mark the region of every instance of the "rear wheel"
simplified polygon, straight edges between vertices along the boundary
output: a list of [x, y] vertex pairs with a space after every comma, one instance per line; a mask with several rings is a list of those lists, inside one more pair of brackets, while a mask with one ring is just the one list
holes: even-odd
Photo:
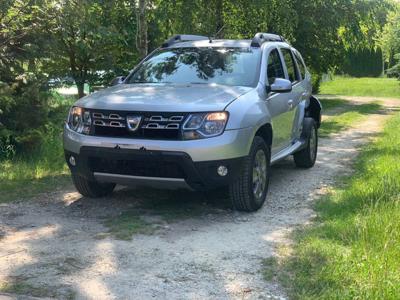
[[262, 137], [256, 136], [253, 141], [249, 155], [245, 160], [242, 173], [240, 177], [235, 182], [230, 185], [230, 196], [233, 206], [236, 210], [252, 212], [261, 208], [265, 201], [268, 190], [270, 173], [270, 150]]
[[93, 198], [103, 197], [112, 193], [116, 185], [117, 184], [111, 183], [101, 183], [97, 181], [93, 180], [93, 181], [87, 179], [77, 174], [72, 173], [72, 179], [75, 186], [79, 193], [86, 197]]
[[307, 119], [308, 125], [304, 128], [309, 132], [305, 132], [306, 140], [306, 147], [293, 155], [296, 166], [302, 168], [310, 168], [314, 166], [317, 157], [318, 143], [318, 132], [316, 124], [313, 119]]

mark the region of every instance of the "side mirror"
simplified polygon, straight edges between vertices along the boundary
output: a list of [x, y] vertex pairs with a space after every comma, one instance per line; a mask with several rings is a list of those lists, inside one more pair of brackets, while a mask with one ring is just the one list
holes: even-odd
[[280, 78], [276, 78], [273, 84], [272, 85], [267, 87], [267, 91], [269, 92], [280, 93], [288, 93], [292, 91], [292, 85], [291, 81], [284, 79]]
[[124, 76], [119, 76], [117, 77], [116, 77], [110, 82], [110, 86], [113, 86], [118, 85], [123, 83], [126, 77]]

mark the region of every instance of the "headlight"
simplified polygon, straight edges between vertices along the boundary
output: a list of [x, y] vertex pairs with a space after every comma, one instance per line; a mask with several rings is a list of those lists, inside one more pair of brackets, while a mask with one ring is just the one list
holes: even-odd
[[193, 139], [198, 139], [212, 137], [222, 134], [225, 128], [228, 118], [228, 112], [214, 112], [212, 113], [201, 113], [191, 114], [188, 118], [183, 127], [183, 135], [184, 139], [188, 140]]
[[71, 108], [69, 113], [68, 120], [68, 125], [70, 129], [74, 131], [79, 133], [88, 134], [90, 133], [91, 121], [90, 112], [88, 111], [84, 111], [84, 109], [76, 106]]

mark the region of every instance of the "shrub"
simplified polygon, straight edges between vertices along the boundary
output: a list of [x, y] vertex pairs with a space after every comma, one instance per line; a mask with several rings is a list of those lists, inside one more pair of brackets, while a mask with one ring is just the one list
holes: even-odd
[[399, 79], [400, 81], [400, 52], [393, 57], [397, 60], [397, 64], [392, 67], [386, 71], [387, 75], [390, 77], [395, 77]]
[[41, 143], [43, 135], [41, 133], [44, 126], [48, 121], [49, 103], [49, 98], [50, 94], [46, 91], [42, 89], [41, 81], [33, 74], [25, 74], [16, 78], [14, 82], [6, 84], [0, 81], [0, 158], [8, 157], [15, 153], [21, 153], [34, 151]]

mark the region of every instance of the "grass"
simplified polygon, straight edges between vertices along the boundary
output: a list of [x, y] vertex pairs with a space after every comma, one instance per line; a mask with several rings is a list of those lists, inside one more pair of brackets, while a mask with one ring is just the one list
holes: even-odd
[[52, 298], [71, 300], [76, 298], [75, 292], [68, 288], [58, 291], [55, 287], [43, 286], [37, 286], [31, 284], [25, 279], [18, 278], [18, 279], [11, 282], [0, 282], [0, 292], [5, 293], [18, 295], [25, 296]]
[[[375, 102], [357, 105], [344, 100], [338, 99], [322, 99], [321, 101], [325, 112], [327, 113], [327, 118], [322, 122], [321, 127], [318, 134], [322, 137], [326, 137], [333, 133], [336, 133], [345, 130], [349, 128], [356, 123], [361, 121], [371, 114], [378, 112], [382, 107], [380, 104]], [[338, 111], [333, 111], [334, 113], [330, 115], [329, 111], [334, 109], [338, 109]]]
[[400, 98], [400, 83], [398, 80], [391, 78], [355, 78], [335, 76], [334, 80], [322, 83], [320, 90], [320, 94], [333, 95], [359, 96], [378, 97], [383, 97]]
[[7, 159], [0, 160], [0, 203], [5, 202], [9, 202], [18, 199], [31, 198], [43, 192], [53, 190], [57, 187], [70, 183], [67, 167], [64, 160], [62, 141], [61, 134], [63, 121], [66, 117], [70, 101], [59, 97], [54, 97], [51, 106], [50, 116], [51, 121], [43, 130], [43, 141], [40, 148], [33, 153], [27, 153]]
[[291, 298], [296, 299], [397, 299], [400, 294], [400, 164], [399, 156], [400, 150], [400, 113], [388, 122], [380, 138], [363, 149], [355, 164], [355, 174], [344, 179], [342, 184], [316, 203], [315, 208], [317, 215], [316, 222], [300, 230], [294, 235], [295, 243], [291, 255], [279, 260], [268, 259], [264, 263], [264, 274], [266, 279], [276, 277], [289, 289]]
[[151, 224], [143, 220], [138, 211], [127, 211], [120, 214], [119, 216], [111, 218], [105, 221], [104, 224], [109, 229], [108, 233], [118, 239], [123, 240], [131, 240], [134, 234], [149, 234], [154, 233], [155, 227]]
[[323, 107], [323, 111], [327, 111], [338, 108], [343, 107], [348, 105], [349, 103], [347, 100], [339, 99], [334, 98], [336, 99], [320, 98], [322, 99], [319, 99]]
[[140, 200], [132, 210], [124, 211], [120, 214], [106, 219], [104, 225], [108, 228], [108, 232], [104, 234], [99, 234], [97, 238], [104, 238], [110, 235], [121, 240], [131, 240], [133, 235], [138, 234], [152, 234], [158, 229], [164, 225], [192, 218], [198, 218], [205, 215], [214, 214], [219, 214], [229, 207], [230, 209], [230, 203], [227, 201], [225, 192], [221, 190], [206, 194], [181, 190], [174, 191], [147, 189], [135, 189], [135, 198]]

